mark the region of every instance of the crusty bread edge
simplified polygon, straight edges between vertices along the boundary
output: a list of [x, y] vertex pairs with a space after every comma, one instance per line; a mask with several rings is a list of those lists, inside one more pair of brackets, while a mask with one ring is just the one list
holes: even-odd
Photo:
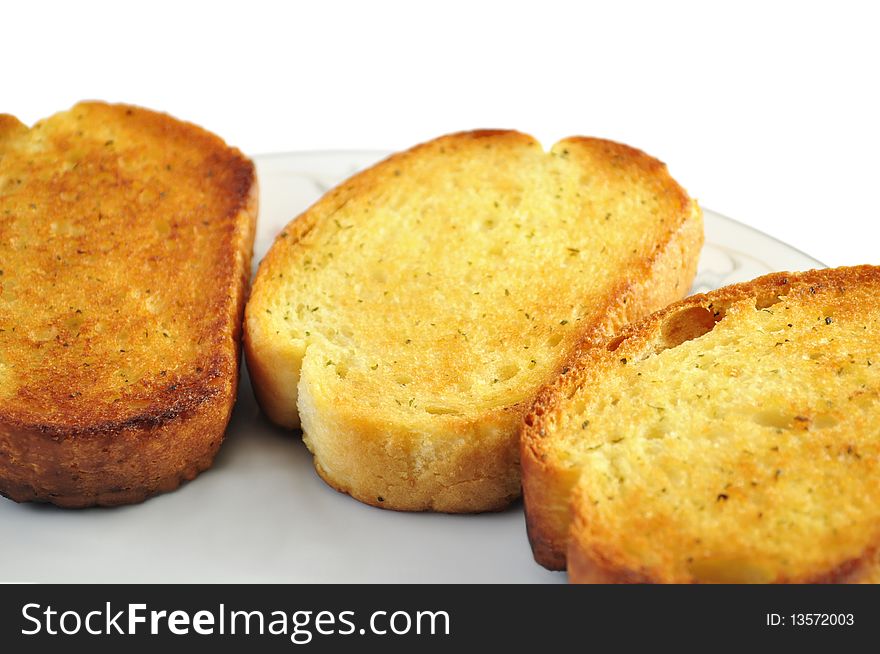
[[[525, 407], [516, 405], [498, 409], [474, 421], [450, 420], [444, 424], [448, 429], [435, 441], [405, 427], [373, 420], [352, 420], [328, 407], [317, 413], [312, 408], [311, 393], [302, 387], [301, 406], [310, 429], [304, 435], [305, 442], [314, 455], [315, 469], [324, 481], [335, 489], [369, 505], [399, 511], [430, 511], [446, 513], [471, 513], [502, 510], [520, 495], [517, 453], [511, 434], [516, 428]], [[430, 464], [420, 472], [415, 471], [410, 461], [413, 453], [425, 454], [424, 444], [428, 442], [434, 446]], [[350, 453], [344, 457], [321, 456], [327, 450]]]
[[[219, 354], [198, 378], [182, 380], [178, 401], [170, 406], [150, 406], [142, 413], [122, 421], [78, 426], [74, 429], [48, 424], [22, 423], [0, 414], [0, 494], [18, 502], [46, 502], [68, 508], [111, 506], [141, 502], [155, 494], [172, 490], [210, 467], [223, 439], [236, 398], [239, 376], [242, 315], [246, 301], [258, 210], [259, 192], [254, 163], [236, 149], [229, 147], [218, 137], [197, 126], [157, 112], [134, 108], [154, 115], [157, 120], [168, 119], [207, 136], [237, 157], [249, 182], [245, 191], [238, 196], [234, 211], [234, 237], [231, 250], [230, 301], [227, 316], [217, 316], [231, 335], [231, 356]], [[152, 458], [145, 455], [146, 449], [154, 452]], [[11, 116], [11, 121], [26, 128]]]
[[[540, 434], [546, 420], [552, 416], [563, 398], [584, 382], [587, 375], [602, 374], [600, 361], [608, 360], [606, 346], [610, 343], [648, 344], [660, 339], [661, 327], [668, 317], [683, 310], [694, 307], [717, 308], [748, 298], [766, 298], [787, 293], [793, 283], [818, 287], [834, 283], [857, 284], [869, 280], [880, 281], [880, 266], [857, 266], [848, 268], [813, 270], [800, 273], [782, 272], [765, 275], [754, 280], [691, 296], [668, 306], [625, 328], [611, 340], [583, 348], [572, 360], [568, 371], [541, 392], [524, 422], [523, 447], [530, 447], [534, 458], [540, 459], [544, 451]], [[657, 581], [643, 572], [618, 568], [609, 557], [592, 559], [580, 548], [575, 548], [570, 541], [570, 534], [574, 527], [570, 524], [575, 512], [571, 505], [573, 488], [579, 477], [579, 471], [554, 466], [546, 457], [535, 476], [531, 477], [534, 492], [543, 501], [533, 505], [527, 516], [529, 532], [543, 538], [535, 552], [537, 561], [549, 569], [564, 570], [569, 556], [577, 549], [575, 558], [568, 562], [569, 576], [574, 581], [581, 580], [598, 583], [644, 583]], [[838, 570], [823, 574], [820, 578], [857, 580], [859, 563], [851, 563]]]
[[524, 505], [528, 537], [537, 563], [553, 570], [565, 570], [565, 542], [567, 538], [568, 495], [577, 477], [568, 471], [548, 465], [543, 459], [539, 415], [557, 401], [556, 395], [562, 391], [560, 381], [569, 381], [575, 376], [567, 374], [577, 363], [581, 351], [618, 332], [625, 325], [681, 298], [689, 289], [695, 275], [700, 251], [704, 240], [702, 214], [696, 202], [691, 204], [692, 217], [683, 221], [664, 246], [647, 265], [640, 282], [624, 287], [608, 305], [606, 324], [587, 334], [560, 369], [556, 380], [540, 391], [521, 424], [520, 453]]
[[[404, 457], [384, 456], [374, 460], [352, 454], [368, 444], [383, 439], [390, 443], [419, 437], [397, 426], [360, 420], [353, 424], [336, 415], [333, 407], [316, 408], [300, 375], [304, 351], [261, 332], [261, 320], [250, 303], [245, 311], [244, 350], [257, 401], [271, 421], [289, 428], [301, 427], [300, 411], [309, 413], [312, 434], [303, 436], [315, 456], [316, 471], [329, 485], [370, 505], [405, 511], [476, 512], [503, 509], [520, 494], [520, 444], [516, 437], [523, 417], [533, 403], [531, 398], [510, 406], [496, 408], [478, 420], [447, 425], [450, 431], [480, 445], [464, 448], [446, 461], [430, 485], [401, 487], [399, 493], [390, 493], [382, 479], [406, 479], [412, 477]], [[694, 277], [704, 237], [701, 209], [669, 175], [664, 164], [639, 150], [610, 141], [575, 137], [558, 142], [553, 149], [578, 140], [599, 141], [652, 173], [664, 176], [680, 202], [681, 213], [666, 237], [628, 284], [623, 284], [608, 298], [604, 320], [586, 327], [572, 338], [573, 344], [611, 334], [625, 324], [685, 295]], [[345, 203], [348, 196], [363, 192], [378, 181], [384, 169], [430, 145], [462, 138], [473, 139], [503, 135], [539, 146], [533, 137], [517, 132], [498, 130], [483, 130], [452, 134], [392, 156], [345, 181], [287, 225], [280, 236], [290, 247], [303, 238], [314, 226], [318, 215], [326, 206], [330, 210]], [[332, 443], [332, 450], [350, 452], [344, 473], [334, 475], [321, 464], [321, 452], [314, 450], [317, 442]], [[254, 285], [255, 296], [275, 257], [283, 255], [273, 247], [261, 263]], [[564, 359], [547, 379], [555, 378], [566, 365]]]

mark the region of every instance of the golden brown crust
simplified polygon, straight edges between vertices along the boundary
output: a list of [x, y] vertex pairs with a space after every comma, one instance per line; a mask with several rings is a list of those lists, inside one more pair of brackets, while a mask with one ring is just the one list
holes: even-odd
[[[7, 246], [0, 287], [0, 303], [7, 307], [0, 328], [6, 346], [0, 364], [0, 492], [17, 501], [45, 501], [73, 507], [130, 503], [173, 488], [209, 467], [223, 437], [236, 395], [240, 334], [257, 210], [257, 188], [253, 163], [211, 133], [163, 114], [134, 107], [87, 102], [3, 139], [5, 120], [0, 122], [0, 171], [20, 181], [0, 199], [5, 211], [0, 217], [0, 253]], [[14, 247], [25, 240], [30, 248]]]
[[[582, 543], [571, 542], [570, 534], [582, 531], [570, 524], [573, 514], [571, 506], [573, 489], [580, 476], [579, 470], [554, 463], [545, 434], [550, 420], [563, 400], [585, 385], [587, 379], [601, 378], [617, 360], [609, 353], [628, 346], [637, 350], [646, 344], [663, 341], [662, 327], [670, 317], [690, 308], [699, 307], [715, 312], [744, 299], [757, 298], [759, 304], [765, 300], [770, 304], [776, 297], [787, 295], [794, 284], [810, 288], [810, 292], [819, 292], [825, 287], [843, 288], [879, 283], [880, 267], [861, 266], [849, 268], [817, 270], [800, 273], [775, 273], [744, 283], [689, 297], [625, 327], [614, 338], [586, 345], [571, 359], [567, 372], [542, 390], [524, 421], [522, 439], [528, 527], [537, 561], [552, 569], [564, 569], [567, 563], [571, 580], [586, 583], [644, 583], [669, 581], [655, 577], [643, 570], [633, 570], [620, 563], [620, 557], [606, 548], [599, 552]], [[801, 580], [793, 579], [784, 581], [856, 580], [867, 573], [861, 567], [874, 568], [868, 553], [863, 557], [843, 564], [833, 571], [827, 571]], [[537, 499], [528, 504], [529, 496]]]
[[[307, 372], [314, 364], [313, 377], [320, 380], [328, 356], [310, 363], [305, 344], [293, 345], [262, 324], [280, 274], [287, 278], [296, 271], [286, 261], [295, 245], [310, 240], [322, 217], [331, 216], [353, 199], [363, 197], [381, 185], [388, 184], [393, 171], [405, 167], [419, 152], [464, 149], [486, 140], [538, 149], [540, 145], [529, 135], [508, 131], [486, 130], [448, 135], [393, 156], [339, 185], [288, 226], [260, 265], [245, 316], [245, 351], [258, 402], [271, 420], [287, 427], [308, 426], [303, 438], [315, 455], [316, 470], [331, 486], [362, 501], [385, 508], [416, 511], [470, 512], [502, 509], [520, 494], [518, 426], [530, 405], [532, 396], [473, 416], [437, 416], [431, 428], [389, 420], [387, 415], [353, 408], [351, 402], [324, 402]], [[602, 319], [572, 326], [570, 343], [615, 332], [622, 324], [683, 296], [692, 281], [703, 237], [699, 206], [671, 178], [662, 163], [633, 148], [599, 139], [573, 138], [559, 142], [552, 151], [560, 157], [579, 147], [588, 148], [615, 169], [621, 168], [640, 181], [648, 178], [654, 192], [664, 197], [664, 207], [670, 207], [666, 232], [652, 244], [654, 249], [638, 266], [627, 270], [626, 278], [605, 298]], [[555, 376], [566, 363], [560, 360], [549, 373]]]
[[646, 264], [641, 283], [634, 283], [620, 290], [616, 297], [611, 298], [606, 310], [607, 322], [593, 332], [583, 335], [582, 342], [560, 368], [557, 377], [543, 389], [525, 414], [520, 439], [520, 458], [522, 469], [522, 488], [528, 536], [537, 562], [551, 570], [565, 570], [565, 543], [567, 539], [568, 494], [577, 477], [571, 471], [547, 465], [542, 453], [539, 416], [555, 402], [563, 382], [577, 378], [570, 371], [577, 366], [582, 351], [620, 331], [624, 326], [680, 298], [689, 287], [695, 275], [698, 254], [703, 244], [702, 224], [696, 221], [684, 221], [665, 244], [660, 244], [653, 259]]
[[[344, 457], [326, 457], [334, 467], [331, 473], [322, 464], [322, 457], [315, 456], [314, 464], [317, 472], [328, 485], [365, 503], [376, 507], [402, 511], [430, 511], [446, 513], [472, 513], [502, 510], [519, 496], [520, 489], [516, 443], [509, 436], [521, 419], [521, 407], [513, 406], [504, 408], [479, 420], [467, 423], [448, 421], [444, 442], [434, 444], [443, 454], [419, 474], [414, 471], [412, 452], [425, 449], [420, 437], [402, 426], [374, 421], [360, 421], [352, 425], [346, 416], [338, 416], [326, 408], [312, 431], [304, 435], [307, 446], [314, 451], [314, 440], [319, 439], [332, 443], [333, 450], [348, 452]], [[301, 405], [308, 411], [311, 400], [307, 389]]]

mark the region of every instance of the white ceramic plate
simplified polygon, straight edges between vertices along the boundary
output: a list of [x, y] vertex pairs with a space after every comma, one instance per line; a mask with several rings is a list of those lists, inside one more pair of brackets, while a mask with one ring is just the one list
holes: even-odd
[[[314, 474], [310, 456], [298, 436], [272, 427], [260, 416], [245, 374], [227, 438], [213, 468], [177, 491], [148, 500], [140, 505], [112, 509], [62, 510], [47, 505], [18, 505], [0, 497], [0, 581], [102, 582], [563, 582], [565, 574], [547, 572], [532, 562], [520, 504], [502, 513], [465, 516], [396, 513], [366, 506], [329, 488]], [[254, 260], [258, 263], [282, 227], [333, 185], [383, 156], [375, 152], [273, 154], [256, 158], [261, 188], [261, 213]], [[798, 270], [823, 267], [821, 263], [761, 233], [707, 210], [705, 214], [706, 241], [694, 290], [702, 291], [776, 270]]]

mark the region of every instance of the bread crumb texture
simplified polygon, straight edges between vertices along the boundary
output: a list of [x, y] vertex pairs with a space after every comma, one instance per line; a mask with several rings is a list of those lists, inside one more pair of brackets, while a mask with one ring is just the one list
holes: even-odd
[[86, 102], [27, 127], [10, 115], [0, 115], [0, 491], [18, 500], [46, 500], [72, 507], [137, 501], [159, 490], [168, 490], [210, 465], [228, 420], [237, 384], [240, 325], [256, 216], [256, 184], [253, 163], [213, 134], [163, 114], [128, 106]]
[[186, 377], [203, 377], [219, 342], [231, 343], [228, 312], [212, 310], [230, 302], [240, 281], [234, 273], [241, 254], [223, 245], [230, 240], [234, 217], [242, 208], [253, 179], [252, 165], [214, 136], [158, 114], [130, 107], [84, 103], [27, 128], [8, 115], [0, 123], [0, 398], [3, 410], [20, 422], [80, 425], [79, 410], [86, 406], [95, 422], [125, 419], [137, 414], [139, 399], [153, 400], [156, 392]]
[[880, 543], [880, 486], [875, 482], [880, 446], [877, 424], [880, 406], [880, 316], [876, 309], [880, 295], [879, 269], [866, 267], [775, 277], [738, 290], [725, 290], [686, 301], [593, 353], [578, 387], [567, 392], [544, 423], [548, 457], [561, 467], [582, 470], [573, 498], [572, 548], [576, 549], [581, 575], [601, 580], [621, 579], [672, 582], [767, 582], [845, 579]]
[[[381, 459], [397, 463], [377, 467], [377, 488], [387, 485], [396, 491], [361, 493], [361, 500], [397, 508], [455, 508], [462, 501], [471, 510], [504, 504], [519, 493], [515, 431], [524, 407], [583, 335], [623, 318], [627, 289], [650, 276], [651, 263], [686, 223], [692, 238], [686, 255], [676, 250], [674, 281], [662, 280], [665, 296], [681, 297], [689, 283], [702, 235], [700, 210], [668, 175], [662, 163], [624, 146], [594, 139], [567, 139], [545, 152], [533, 138], [513, 132], [477, 132], [444, 137], [395, 156], [339, 186], [282, 232], [260, 269], [247, 312], [246, 338], [263, 406], [275, 421], [294, 427], [302, 420], [306, 441], [316, 454], [319, 472], [355, 495], [359, 472], [345, 463]], [[436, 500], [453, 485], [461, 485], [459, 495], [478, 496], [484, 476], [503, 476], [503, 498]], [[506, 462], [477, 461], [481, 441], [488, 453], [482, 457]]]

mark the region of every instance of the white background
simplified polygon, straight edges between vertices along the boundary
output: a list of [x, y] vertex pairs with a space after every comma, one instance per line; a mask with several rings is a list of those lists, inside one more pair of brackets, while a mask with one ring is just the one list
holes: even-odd
[[24, 2], [2, 6], [0, 108], [30, 123], [85, 98], [125, 101], [163, 110], [205, 126], [249, 153], [320, 149], [399, 149], [450, 131], [480, 127], [510, 127], [533, 133], [546, 144], [572, 134], [604, 136], [635, 145], [666, 161], [674, 175], [703, 205], [761, 229], [832, 265], [878, 262], [878, 153], [880, 149], [880, 24], [869, 2], [599, 2], [388, 2], [165, 2]]

